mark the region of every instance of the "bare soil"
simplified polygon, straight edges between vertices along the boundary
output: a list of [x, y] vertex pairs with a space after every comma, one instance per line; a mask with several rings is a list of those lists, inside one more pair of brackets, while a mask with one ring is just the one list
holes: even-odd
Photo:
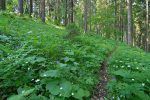
[[107, 96], [107, 87], [106, 89], [107, 85], [108, 81], [109, 81], [108, 70], [107, 71], [108, 63], [109, 59], [111, 59], [113, 53], [116, 49], [116, 46], [112, 51], [108, 53], [105, 59], [100, 65], [101, 69], [100, 67], [99, 76], [99, 80], [100, 80], [97, 86], [96, 87], [94, 92], [93, 93], [93, 98], [92, 96], [91, 100], [105, 100], [105, 99]]

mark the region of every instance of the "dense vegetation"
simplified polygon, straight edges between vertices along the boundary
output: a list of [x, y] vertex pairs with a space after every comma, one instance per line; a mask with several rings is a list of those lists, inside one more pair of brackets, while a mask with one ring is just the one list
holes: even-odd
[[[3, 23], [1, 20], [3, 26], [0, 26], [4, 29], [1, 35], [2, 48], [1, 49], [2, 54], [1, 65], [1, 92], [2, 98], [7, 97], [16, 91], [20, 94], [25, 90], [32, 91], [32, 96], [27, 98], [37, 98], [48, 97], [56, 99], [56, 98], [60, 99], [65, 98], [75, 98], [80, 99], [84, 97], [89, 97], [93, 86], [98, 82], [96, 73], [98, 73], [99, 66], [99, 62], [104, 60], [105, 56], [113, 47], [114, 43], [110, 41], [106, 41], [102, 39], [98, 36], [98, 37], [94, 36], [82, 35], [78, 36], [72, 40], [64, 40], [65, 37], [63, 33], [64, 29], [61, 29], [61, 27], [55, 28], [55, 26], [49, 25], [44, 25], [39, 22], [39, 23], [29, 20], [25, 18], [18, 18], [4, 14], [2, 17]], [[40, 29], [37, 27], [33, 28], [33, 26], [45, 27]], [[26, 95], [26, 91], [25, 94], [19, 95], [19, 97]], [[22, 30], [21, 25], [25, 25]]]
[[127, 47], [126, 45], [120, 45], [116, 51], [112, 56], [112, 58], [109, 63], [109, 71], [112, 78], [112, 79], [109, 84], [108, 87], [110, 94], [109, 96], [114, 98], [115, 99], [119, 98], [122, 100], [149, 100], [150, 98], [150, 73], [149, 75], [150, 67], [150, 63], [149, 58], [150, 60], [150, 55], [145, 53], [141, 50], [140, 49]]
[[79, 28], [82, 32], [93, 32], [99, 34], [103, 37], [104, 37], [126, 42], [130, 45], [137, 46], [143, 49], [148, 52], [149, 50], [150, 52], [150, 36], [149, 32], [150, 32], [149, 24], [150, 16], [149, 18], [150, 1], [148, 0], [1, 0], [0, 3], [0, 10], [2, 10], [10, 12], [14, 12], [19, 15], [27, 15], [34, 18], [39, 18], [44, 22], [50, 22], [50, 21], [58, 25], [61, 25], [66, 26], [69, 24], [75, 23]]
[[[150, 87], [150, 78], [149, 74], [150, 68], [150, 60], [149, 62], [150, 55], [145, 53], [140, 49], [128, 47], [127, 45], [121, 43], [117, 43], [112, 40], [107, 40], [102, 38], [98, 35], [94, 34], [83, 34], [69, 37], [70, 35], [66, 34], [67, 32], [63, 27], [59, 27], [52, 24], [44, 24], [37, 20], [31, 19], [27, 17], [15, 17], [13, 14], [1, 13], [0, 26], [0, 40], [1, 44], [0, 49], [1, 54], [0, 63], [0, 91], [1, 99], [4, 99], [10, 97], [9, 100], [15, 100], [13, 99], [22, 100], [47, 100], [48, 98], [52, 100], [73, 99], [88, 99], [92, 96], [92, 92], [95, 86], [98, 82], [98, 75], [100, 67], [99, 63], [103, 62], [109, 52], [111, 52], [117, 44], [117, 49], [113, 55], [109, 63], [109, 70], [111, 79], [108, 85], [109, 94], [108, 98], [132, 99], [147, 100], [149, 99]], [[15, 94], [19, 95], [13, 96]]]
[[150, 55], [149, 53], [150, 49], [149, 6], [149, 0], [0, 0], [0, 100], [150, 100]]

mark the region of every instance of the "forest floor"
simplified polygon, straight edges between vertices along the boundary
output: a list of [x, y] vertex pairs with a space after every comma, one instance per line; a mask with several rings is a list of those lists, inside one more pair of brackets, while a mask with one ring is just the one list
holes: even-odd
[[21, 17], [10, 14], [5, 13], [0, 15], [1, 16], [0, 21], [0, 83], [0, 100], [4, 100], [8, 98], [8, 100], [90, 100], [92, 97], [92, 100], [111, 100], [150, 100], [150, 55], [139, 48], [135, 47], [130, 47], [125, 43], [101, 37], [99, 34], [89, 34], [91, 33], [84, 34], [80, 34], [72, 38], [63, 38], [69, 35], [68, 30], [64, 27], [57, 26], [52, 23], [48, 23], [44, 24], [38, 20], [32, 19], [25, 16]]
[[110, 80], [110, 79], [108, 71], [108, 61], [112, 58], [112, 54], [116, 51], [117, 47], [117, 45], [116, 45], [113, 50], [108, 53], [104, 61], [101, 63], [100, 64], [101, 67], [99, 73], [99, 82], [94, 91], [93, 96], [91, 100], [105, 100], [105, 98], [106, 98], [108, 93], [107, 88], [108, 81]]

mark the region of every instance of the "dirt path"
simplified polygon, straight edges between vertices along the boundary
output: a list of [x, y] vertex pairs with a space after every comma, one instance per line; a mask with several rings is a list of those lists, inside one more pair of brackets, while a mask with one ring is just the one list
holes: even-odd
[[107, 95], [107, 91], [106, 87], [108, 82], [109, 77], [108, 76], [107, 68], [109, 59], [111, 58], [113, 53], [116, 51], [117, 47], [115, 47], [112, 51], [108, 53], [104, 61], [100, 64], [101, 68], [99, 72], [99, 76], [100, 80], [99, 78], [100, 81], [98, 85], [97, 85], [95, 90], [93, 94], [93, 96], [91, 100], [105, 100], [105, 98]]

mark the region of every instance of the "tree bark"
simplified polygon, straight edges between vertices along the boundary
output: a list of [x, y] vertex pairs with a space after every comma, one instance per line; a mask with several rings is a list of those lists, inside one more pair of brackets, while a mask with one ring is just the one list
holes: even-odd
[[0, 10], [2, 10], [2, 0], [0, 0]]
[[84, 0], [84, 32], [86, 33], [88, 28], [87, 25], [87, 13], [88, 15], [87, 10], [87, 0]]
[[41, 0], [41, 16], [42, 22], [45, 22], [45, 0]]
[[30, 0], [30, 14], [29, 12], [30, 16], [31, 16], [33, 12], [33, 0]]
[[42, 17], [41, 12], [42, 12], [41, 7], [42, 9], [42, 4], [41, 0], [37, 1], [39, 2], [39, 17], [41, 18]]
[[[97, 4], [97, 0], [94, 0], [94, 8], [93, 13], [94, 11], [94, 16], [96, 16], [97, 12], [97, 6], [96, 8]], [[95, 26], [95, 30], [98, 35], [98, 23], [96, 23]]]
[[120, 36], [122, 42], [123, 40], [124, 33], [123, 35], [124, 32], [123, 31], [123, 11], [124, 13], [123, 8], [123, 0], [120, 0], [120, 26], [121, 38]]
[[0, 0], [0, 10], [6, 10], [6, 0]]
[[132, 26], [132, 0], [127, 0], [128, 12], [128, 32], [127, 36], [128, 34], [127, 39], [127, 43], [130, 45], [132, 45], [132, 29], [133, 31]]
[[24, 11], [23, 6], [23, 0], [18, 0], [18, 5], [19, 3], [18, 7], [19, 5], [18, 9], [20, 14], [23, 14], [23, 9]]
[[74, 6], [73, 8], [74, 4], [73, 0], [70, 1], [71, 9], [71, 11], [70, 14], [71, 12], [70, 17], [70, 22], [73, 23], [74, 19], [74, 9], [73, 11]]
[[146, 39], [145, 37], [146, 41], [146, 45], [145, 49], [148, 53], [149, 47], [149, 0], [146, 0]]
[[66, 26], [68, 22], [67, 18], [68, 10], [66, 9], [68, 9], [67, 5], [68, 7], [67, 2], [68, 4], [67, 0], [65, 0], [65, 26]]
[[90, 9], [89, 14], [90, 23], [89, 28], [90, 32], [92, 29], [92, 21], [91, 23], [92, 19], [92, 1], [90, 0], [89, 3], [90, 3], [89, 6], [90, 6], [89, 9]]
[[50, 18], [51, 16], [51, 8], [52, 10], [51, 4], [51, 0], [46, 1], [48, 2], [48, 14]]
[[116, 34], [117, 26], [117, 2], [118, 1], [114, 0], [114, 19], [115, 17], [114, 21], [115, 19], [114, 24], [114, 36], [117, 41], [117, 32]]

